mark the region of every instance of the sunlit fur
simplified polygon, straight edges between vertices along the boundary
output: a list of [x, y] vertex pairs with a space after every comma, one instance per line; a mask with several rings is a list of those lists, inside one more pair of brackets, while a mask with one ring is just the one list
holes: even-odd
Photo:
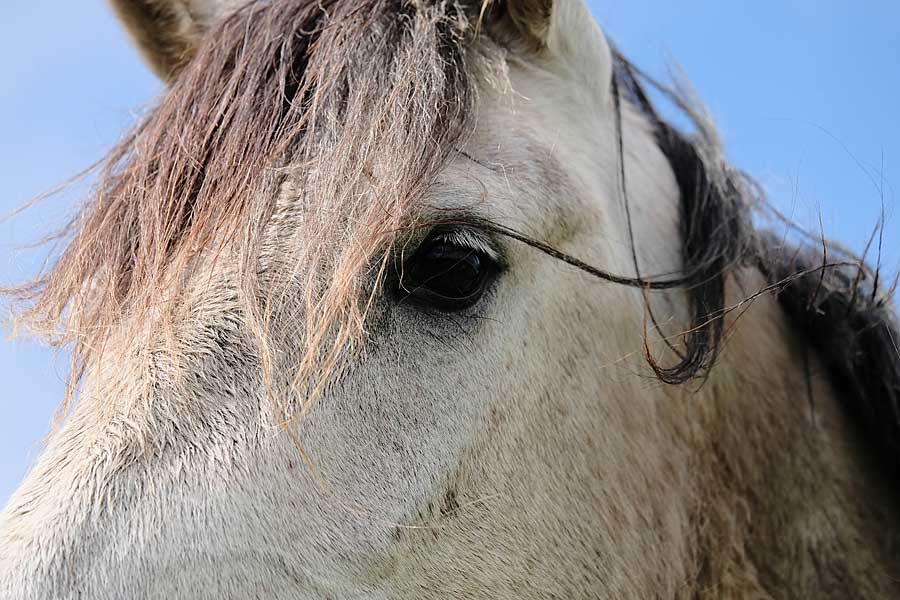
[[[654, 292], [602, 281], [508, 237], [485, 234], [506, 269], [476, 308], [461, 315], [434, 314], [392, 299], [389, 270], [421, 242], [430, 222], [496, 222], [606, 271], [630, 277], [678, 273], [682, 267], [679, 186], [650, 118], [630, 102], [621, 105], [621, 133], [634, 247], [623, 197], [612, 82], [614, 55], [581, 0], [511, 1], [486, 7], [414, 2], [402, 5], [409, 25], [398, 25], [390, 2], [322, 2], [350, 25], [317, 29], [321, 47], [305, 65], [321, 79], [290, 89], [268, 89], [263, 73], [216, 70], [216, 60], [255, 60], [228, 47], [268, 47], [229, 35], [285, 19], [301, 24], [321, 3], [285, 1], [247, 5], [221, 24], [180, 39], [189, 54], [174, 62], [141, 43], [172, 86], [155, 114], [114, 153], [100, 188], [57, 271], [22, 292], [37, 304], [25, 317], [74, 345], [84, 374], [78, 401], [0, 517], [0, 598], [491, 598], [887, 598], [900, 592], [895, 545], [899, 529], [895, 490], [844, 411], [817, 358], [772, 295], [764, 295], [725, 316], [725, 346], [708, 376], [676, 386], [662, 384], [645, 362], [645, 349], [664, 365], [677, 359], [658, 333], [676, 340], [691, 321], [686, 289]], [[729, 265], [726, 305], [736, 304], [771, 282], [755, 265]], [[471, 82], [447, 80], [436, 30], [455, 35]], [[360, 59], [372, 46], [341, 41], [340, 34], [367, 35], [367, 24], [401, 49]], [[213, 16], [218, 3], [169, 2]], [[270, 132], [260, 125], [272, 116], [241, 111], [284, 110]], [[704, 151], [712, 162], [722, 159], [708, 135]], [[179, 146], [204, 169], [166, 152]], [[344, 73], [364, 89], [341, 89]]]

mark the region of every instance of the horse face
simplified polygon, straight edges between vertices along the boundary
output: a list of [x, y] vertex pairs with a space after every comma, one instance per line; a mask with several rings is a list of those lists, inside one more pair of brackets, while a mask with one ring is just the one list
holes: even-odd
[[[610, 271], [631, 274], [633, 265], [621, 192], [609, 48], [581, 1], [511, 2], [493, 32], [508, 47], [508, 87], [481, 84], [476, 130], [429, 188], [420, 218], [443, 222], [403, 242], [371, 312], [364, 348], [287, 435], [273, 424], [258, 382], [246, 375], [249, 352], [229, 313], [237, 309], [226, 289], [207, 283], [199, 287], [198, 334], [183, 341], [187, 365], [174, 394], [149, 407], [135, 401], [111, 420], [106, 434], [124, 441], [98, 474], [93, 458], [79, 433], [89, 427], [91, 396], [143, 397], [114, 366], [97, 373], [84, 393], [88, 400], [74, 413], [11, 508], [27, 506], [37, 488], [74, 496], [71, 506], [55, 506], [40, 526], [21, 511], [16, 531], [42, 531], [42, 545], [61, 551], [82, 589], [168, 597], [190, 590], [192, 597], [263, 594], [302, 597], [592, 597], [601, 586], [614, 597], [671, 588], [680, 578], [675, 557], [685, 552], [687, 506], [671, 499], [686, 497], [680, 452], [656, 391], [633, 373], [640, 361], [643, 303], [639, 292], [604, 285], [483, 226], [485, 220], [503, 224]], [[673, 271], [677, 248], [674, 180], [645, 122], [623, 109], [624, 155], [642, 157], [627, 163], [635, 238], [655, 240], [653, 255], [640, 255], [643, 266], [654, 273]], [[149, 3], [117, 3], [159, 73], [174, 78], [198, 33], [227, 3], [159, 2], [178, 25], [159, 38]], [[163, 441], [151, 460], [126, 438], [134, 422]], [[91, 532], [90, 545], [58, 527], [73, 522]], [[64, 466], [76, 474], [69, 480], [50, 475]], [[154, 363], [149, 373], [172, 374], [167, 365]]]
[[[681, 576], [678, 558], [687, 554], [688, 502], [685, 462], [663, 391], [650, 384], [641, 349], [644, 306], [641, 293], [599, 282], [527, 246], [480, 228], [480, 221], [502, 223], [612, 272], [633, 274], [626, 222], [620, 199], [611, 99], [591, 103], [596, 88], [584, 89], [565, 71], [547, 63], [537, 70], [531, 63], [511, 69], [511, 92], [484, 91], [478, 121], [484, 125], [440, 176], [428, 197], [426, 216], [453, 223], [422, 231], [404, 248], [370, 321], [368, 347], [338, 385], [312, 409], [298, 434], [335, 496], [322, 495], [309, 483], [305, 489], [313, 494], [303, 505], [328, 524], [306, 531], [321, 536], [344, 532], [335, 554], [358, 557], [360, 547], [372, 550], [361, 563], [331, 561], [322, 582], [359, 578], [373, 559], [389, 590], [426, 589], [436, 597], [541, 597], [552, 590], [566, 597], [589, 597], [604, 588], [613, 597], [669, 589]], [[659, 241], [652, 254], [641, 253], [642, 265], [656, 273], [673, 271], [678, 254], [675, 186], [664, 158], [655, 147], [649, 128], [627, 115], [627, 153], [645, 156], [644, 163], [627, 167], [633, 200], [641, 198], [633, 224], [639, 237]], [[336, 540], [309, 541], [314, 548]]]
[[[276, 501], [268, 527], [278, 529], [305, 580], [321, 589], [374, 590], [425, 597], [542, 597], [551, 591], [567, 597], [589, 597], [602, 587], [615, 595], [651, 593], [674, 585], [682, 575], [672, 563], [687, 552], [687, 507], [682, 457], [660, 391], [641, 378], [643, 301], [640, 292], [598, 282], [529, 247], [489, 231], [482, 223], [501, 223], [612, 272], [633, 274], [627, 223], [621, 200], [609, 47], [581, 3], [561, 3], [544, 33], [546, 50], [509, 59], [509, 88], [481, 87], [477, 129], [429, 188], [420, 221], [437, 223], [402, 241], [369, 318], [365, 348], [299, 423], [295, 439], [314, 465], [305, 466], [289, 436], [273, 437], [261, 480]], [[643, 157], [626, 163], [636, 239], [654, 239], [653, 254], [641, 253], [641, 265], [654, 273], [676, 271], [678, 253], [676, 184], [648, 125], [625, 109], [625, 155]], [[256, 482], [245, 495], [248, 506], [258, 501]], [[276, 506], [291, 506], [289, 522]]]

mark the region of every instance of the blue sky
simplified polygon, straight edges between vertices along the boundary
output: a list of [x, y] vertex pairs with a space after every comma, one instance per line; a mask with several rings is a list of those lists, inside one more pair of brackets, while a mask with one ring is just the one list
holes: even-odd
[[[820, 213], [826, 234], [860, 251], [877, 220], [883, 199], [888, 218], [884, 259], [887, 271], [896, 274], [900, 255], [900, 222], [895, 214], [896, 186], [900, 186], [900, 120], [897, 115], [900, 4], [894, 1], [766, 0], [729, 2], [703, 1], [596, 0], [590, 4], [605, 31], [638, 66], [665, 79], [667, 64], [678, 63], [717, 119], [732, 161], [758, 178], [780, 210], [817, 229]], [[162, 89], [138, 58], [102, 0], [9, 2], [0, 37], [0, 172], [3, 184], [0, 213], [4, 214], [96, 162]], [[64, 390], [66, 356], [32, 341], [20, 340], [0, 344], [0, 415], [0, 503], [4, 502], [23, 476]], [[76, 185], [12, 221], [0, 223], [0, 283], [21, 281], [38, 268], [40, 254], [20, 248], [47, 233], [71, 212], [86, 186]]]

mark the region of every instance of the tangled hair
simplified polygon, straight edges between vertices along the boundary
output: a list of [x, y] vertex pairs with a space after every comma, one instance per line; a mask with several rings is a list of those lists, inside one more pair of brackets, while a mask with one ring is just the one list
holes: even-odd
[[[636, 106], [655, 127], [657, 142], [671, 165], [680, 193], [683, 275], [675, 283], [685, 286], [691, 306], [692, 323], [684, 335], [683, 349], [674, 348], [680, 359], [674, 366], [662, 367], [649, 354], [647, 358], [660, 380], [676, 385], [705, 374], [713, 365], [723, 342], [724, 316], [764, 293], [774, 293], [793, 326], [816, 352], [838, 393], [844, 410], [853, 419], [881, 456], [881, 462], [896, 482], [900, 483], [900, 353], [897, 317], [890, 299], [895, 289], [879, 289], [879, 272], [866, 265], [863, 259], [826, 240], [807, 235], [808, 243], [792, 246], [768, 232], [753, 227], [754, 212], [769, 209], [757, 183], [725, 162], [714, 127], [686, 93], [670, 90], [641, 73], [616, 52], [615, 91]], [[765, 275], [770, 285], [736, 305], [726, 306], [725, 283], [736, 266], [754, 266]], [[698, 131], [694, 137], [688, 137], [660, 118], [639, 78], [663, 92], [686, 113]], [[639, 282], [648, 287], [654, 282]]]
[[[878, 274], [853, 257], [844, 255], [854, 266], [823, 269], [813, 268], [822, 263], [822, 255], [809, 248], [790, 249], [782, 247], [769, 236], [762, 246], [757, 266], [777, 285], [777, 295], [781, 305], [790, 319], [815, 350], [837, 389], [845, 410], [857, 423], [878, 452], [895, 480], [900, 481], [900, 337], [895, 310], [889, 303], [890, 292], [886, 293], [878, 290]], [[841, 257], [842, 251], [833, 247], [825, 251]]]
[[[186, 277], [201, 261], [231, 253], [241, 267], [236, 275], [248, 327], [255, 332], [264, 364], [268, 356], [267, 316], [280, 288], [301, 277], [308, 321], [300, 328], [308, 349], [298, 369], [304, 378], [333, 369], [340, 353], [359, 338], [368, 302], [360, 297], [374, 256], [386, 256], [400, 228], [411, 226], [418, 200], [461, 134], [465, 117], [471, 113], [475, 87], [469, 80], [478, 67], [469, 59], [474, 18], [456, 2], [423, 3], [377, 0], [310, 0], [297, 2], [248, 3], [216, 25], [204, 38], [195, 55], [153, 111], [108, 156], [100, 168], [96, 192], [66, 231], [72, 238], [49, 272], [12, 293], [28, 307], [22, 315], [31, 328], [73, 347], [73, 383], [79, 381], [87, 366], [97, 361], [110, 334], [176, 308]], [[279, 256], [263, 261], [271, 221], [284, 217], [277, 199], [289, 175], [297, 193], [292, 199], [292, 239], [281, 240]], [[267, 277], [265, 294], [261, 292], [260, 277]]]
[[[261, 362], [270, 367], [267, 325], [272, 301], [289, 284], [303, 290], [306, 316], [296, 333], [306, 349], [297, 366], [296, 382], [317, 389], [361, 339], [367, 311], [379, 288], [366, 287], [374, 272], [380, 281], [399, 231], [415, 226], [421, 197], [466, 132], [476, 103], [477, 82], [502, 68], [502, 50], [478, 32], [484, 6], [475, 1], [305, 0], [249, 3], [215, 25], [159, 104], [108, 156], [100, 167], [96, 192], [67, 229], [68, 244], [51, 268], [35, 281], [10, 292], [25, 305], [23, 316], [32, 328], [73, 349], [73, 384], [98, 359], [110, 334], [176, 308], [185, 281], [198, 264], [229, 253], [239, 267], [232, 275], [242, 298], [243, 319], [258, 340]], [[823, 359], [849, 412], [881, 450], [885, 463], [900, 473], [900, 357], [895, 316], [876, 275], [858, 259], [822, 241], [828, 261], [814, 247], [790, 249], [753, 227], [753, 214], [762, 204], [757, 185], [724, 161], [712, 126], [682, 95], [662, 89], [692, 118], [698, 133], [689, 138], [660, 117], [644, 90], [654, 83], [616, 53], [613, 86], [622, 163], [621, 102], [633, 104], [655, 128], [657, 142], [670, 163], [681, 194], [682, 274], [672, 279], [658, 280], [610, 274], [495, 222], [483, 225], [611, 282], [648, 290], [685, 288], [690, 305], [691, 325], [676, 345], [676, 364], [662, 366], [648, 351], [647, 358], [659, 379], [674, 386], [705, 375], [714, 366], [723, 341], [724, 316], [736, 307], [726, 305], [725, 284], [734, 269], [752, 265], [766, 275], [784, 311]], [[274, 220], [293, 218], [288, 239], [279, 239], [279, 252], [266, 254]], [[288, 180], [293, 194], [287, 209], [279, 199]], [[627, 184], [623, 165], [620, 177], [627, 209]]]

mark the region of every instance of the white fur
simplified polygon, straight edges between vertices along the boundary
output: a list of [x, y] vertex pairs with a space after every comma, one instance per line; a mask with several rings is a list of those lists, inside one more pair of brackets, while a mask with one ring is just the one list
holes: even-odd
[[[243, 331], [231, 316], [238, 308], [222, 284], [199, 285], [192, 322], [184, 325], [178, 340], [189, 367], [182, 370], [142, 347], [145, 340], [113, 340], [104, 365], [96, 365], [72, 414], [0, 517], [0, 599], [59, 598], [494, 598], [645, 598], [763, 594], [740, 537], [726, 531], [728, 522], [741, 523], [742, 497], [710, 474], [728, 460], [718, 432], [732, 431], [724, 399], [764, 372], [773, 380], [755, 398], [733, 401], [745, 422], [766, 429], [763, 412], [782, 406], [785, 381], [800, 382], [786, 349], [761, 357], [759, 348], [788, 348], [781, 318], [770, 303], [751, 314], [720, 370], [698, 395], [664, 388], [649, 376], [641, 355], [644, 314], [641, 292], [600, 282], [521, 244], [499, 239], [509, 264], [483, 319], [450, 323], [424, 317], [413, 308], [384, 303], [373, 310], [370, 346], [296, 428], [298, 441], [316, 468], [309, 468], [296, 444], [277, 427]], [[447, 167], [428, 201], [438, 208], [468, 207], [614, 273], [634, 273], [620, 190], [611, 98], [597, 94], [610, 79], [610, 50], [581, 2], [560, 2], [548, 37], [550, 53], [538, 62], [512, 62], [510, 92], [483, 89], [478, 132], [465, 150], [481, 164], [460, 157]], [[670, 272], [678, 268], [677, 191], [672, 173], [642, 118], [626, 109], [624, 124], [627, 176], [643, 273]], [[678, 331], [682, 299], [677, 293], [658, 298], [661, 319]], [[712, 522], [722, 533], [715, 559], [703, 563], [704, 527]], [[720, 587], [701, 590], [696, 585], [712, 580]]]

